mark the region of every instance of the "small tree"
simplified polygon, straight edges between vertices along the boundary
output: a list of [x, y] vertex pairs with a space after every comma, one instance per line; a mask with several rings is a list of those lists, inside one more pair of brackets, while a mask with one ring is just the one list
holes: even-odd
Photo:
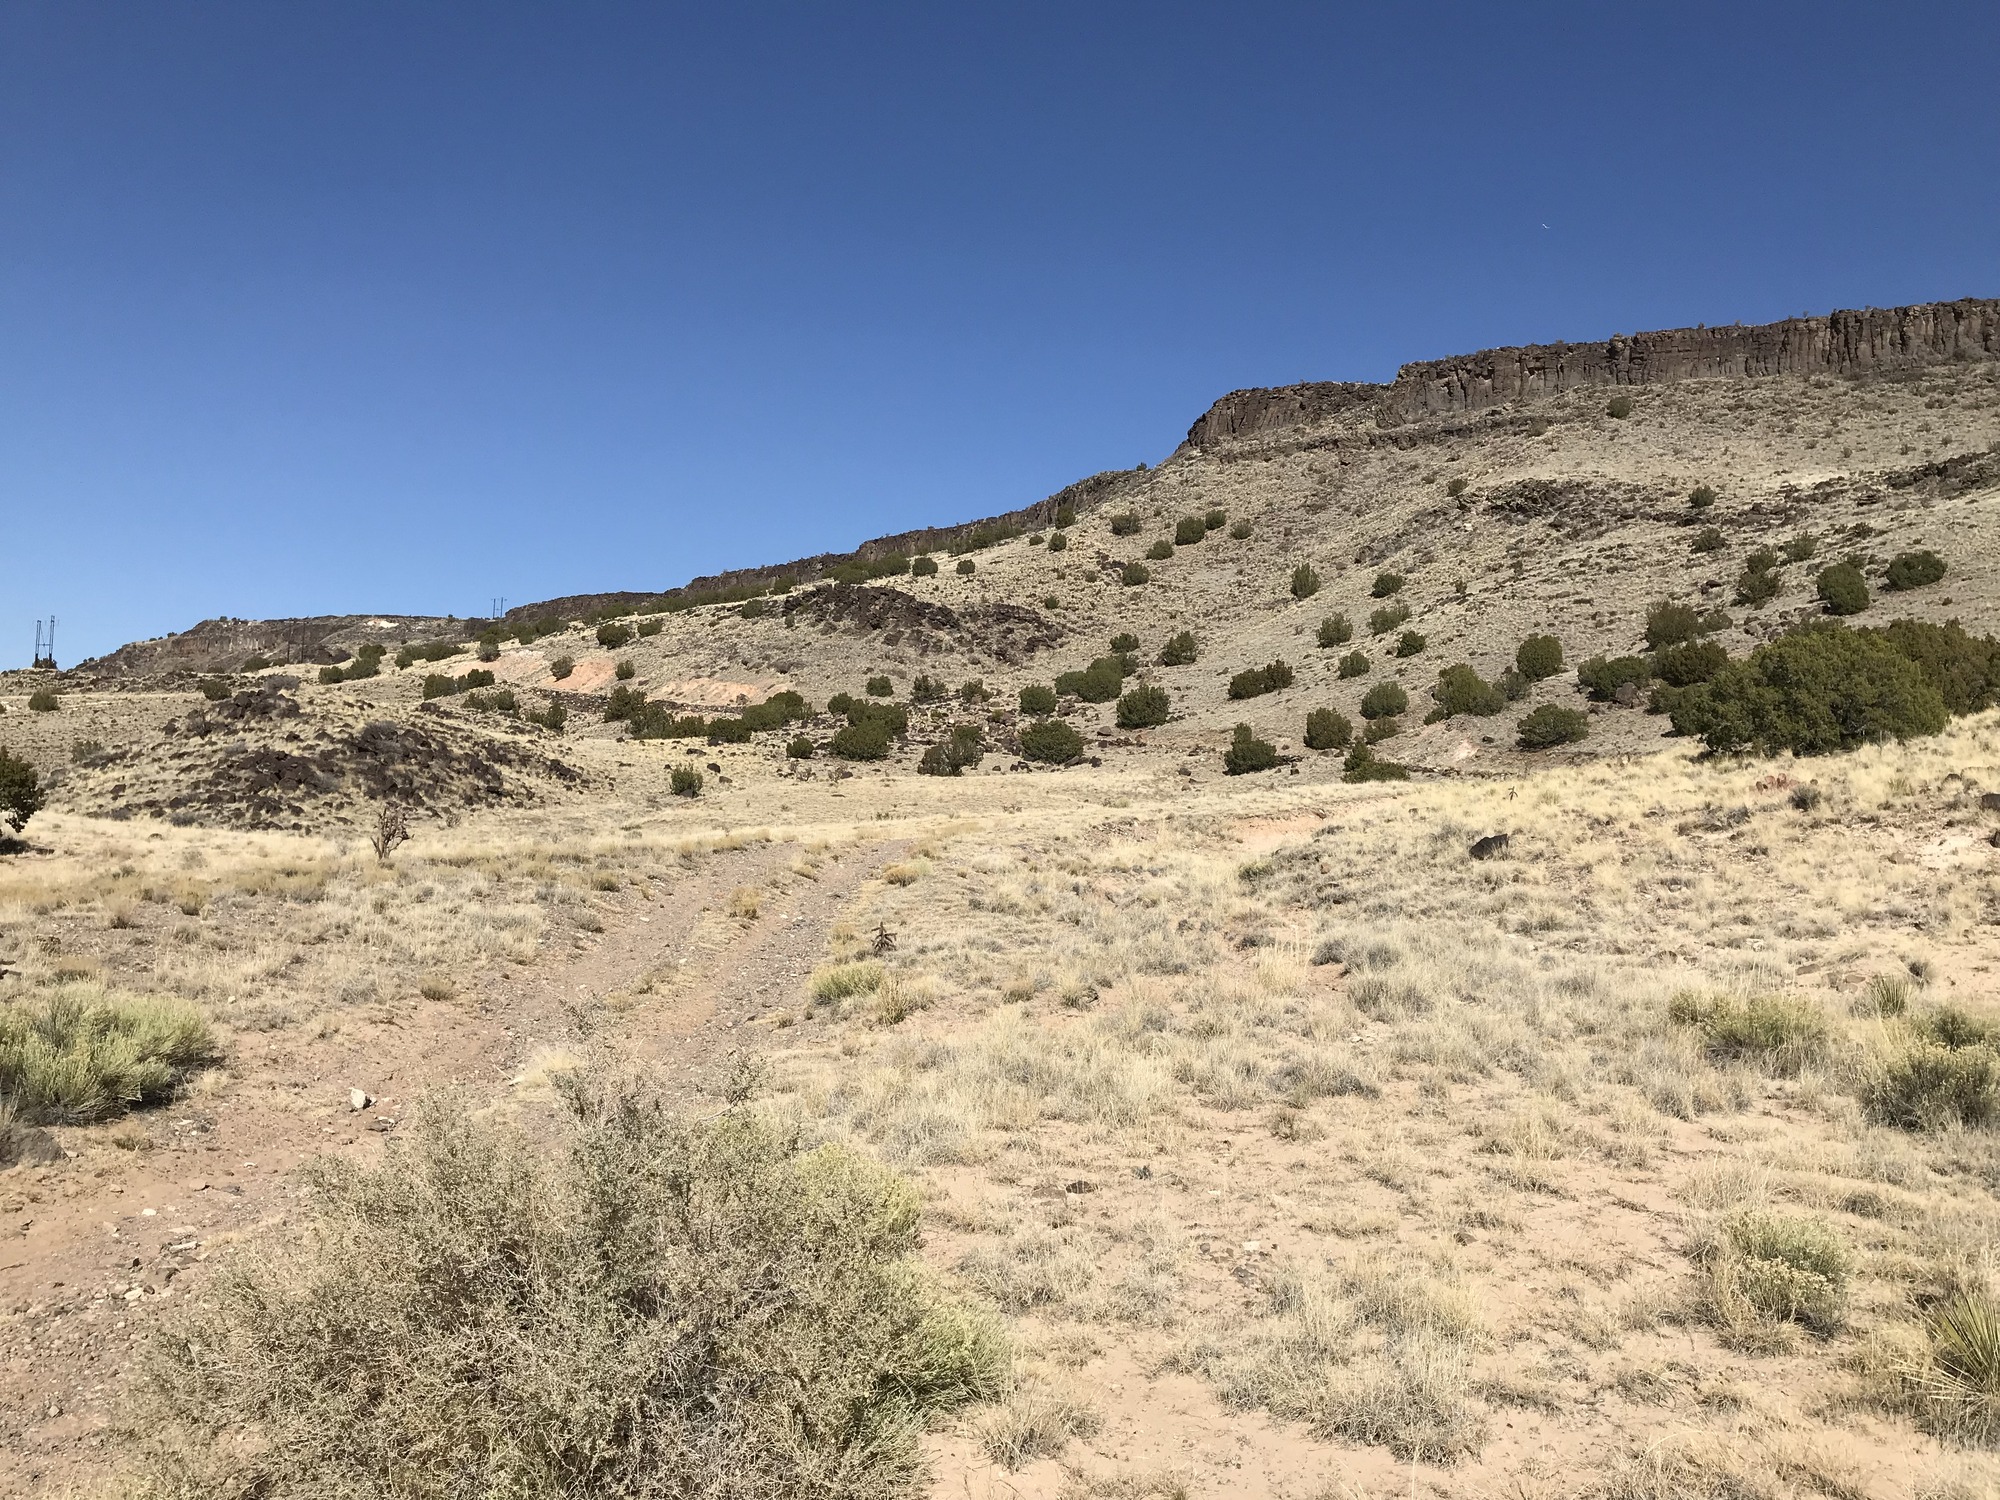
[[1343, 766], [1343, 780], [1353, 783], [1410, 779], [1407, 768], [1399, 764], [1378, 759], [1368, 741], [1364, 740], [1355, 743], [1349, 751]]
[[1187, 516], [1177, 520], [1173, 541], [1176, 545], [1183, 546], [1196, 544], [1204, 539], [1208, 530], [1201, 517]]
[[1123, 654], [1136, 652], [1139, 648], [1138, 638], [1130, 632], [1121, 631], [1113, 636], [1109, 643], [1109, 649], [1115, 653]]
[[1871, 598], [1862, 573], [1853, 563], [1842, 562], [1830, 565], [1819, 573], [1817, 581], [1817, 594], [1830, 614], [1841, 616], [1857, 614], [1868, 608]]
[[[1069, 544], [1067, 535], [1061, 531], [1051, 533], [1047, 543], [1048, 549], [1051, 553], [1058, 553], [1066, 550]], [[929, 571], [935, 571], [934, 563]]]
[[608, 649], [616, 649], [628, 643], [632, 638], [632, 630], [626, 625], [619, 622], [607, 622], [597, 627], [596, 638], [600, 645]]
[[1547, 748], [1562, 744], [1578, 742], [1586, 738], [1588, 733], [1588, 715], [1580, 711], [1554, 704], [1544, 704], [1524, 716], [1517, 726], [1519, 748], [1531, 750]]
[[1058, 696], [1052, 687], [1044, 684], [1031, 684], [1019, 690], [1018, 703], [1020, 712], [1025, 715], [1045, 716], [1054, 712], [1057, 706]]
[[1152, 543], [1147, 550], [1146, 557], [1153, 561], [1162, 561], [1170, 559], [1174, 554], [1174, 544], [1162, 538]]
[[1400, 715], [1408, 709], [1408, 694], [1399, 682], [1385, 681], [1373, 685], [1364, 696], [1360, 708], [1363, 718], [1372, 720]]
[[1942, 579], [1947, 570], [1944, 560], [1933, 551], [1926, 549], [1917, 551], [1907, 551], [1897, 554], [1887, 566], [1885, 579], [1888, 589], [1900, 591], [1926, 586]]
[[1364, 652], [1354, 651], [1342, 656], [1337, 667], [1337, 676], [1342, 680], [1363, 677], [1371, 670], [1372, 664], [1369, 657]]
[[1118, 727], [1128, 729], [1140, 729], [1153, 727], [1166, 723], [1170, 715], [1169, 696], [1164, 688], [1150, 684], [1143, 684], [1118, 698], [1116, 720]]
[[1691, 545], [1691, 550], [1698, 554], [1708, 554], [1722, 550], [1726, 544], [1726, 540], [1721, 530], [1713, 526], [1702, 528]]
[[618, 681], [623, 682], [632, 680], [636, 675], [636, 665], [631, 659], [621, 659], [615, 665], [615, 676]]
[[557, 657], [550, 664], [550, 673], [553, 680], [560, 681], [567, 679], [574, 671], [575, 663], [573, 658], [566, 654]]
[[798, 734], [787, 743], [786, 752], [788, 758], [796, 760], [812, 759], [817, 751], [813, 740], [805, 734]]
[[380, 863], [386, 864], [395, 850], [410, 837], [406, 810], [400, 803], [385, 802], [378, 809], [375, 825], [369, 836], [369, 841]]
[[1406, 581], [1403, 576], [1392, 571], [1383, 571], [1376, 576], [1371, 587], [1372, 596], [1379, 599], [1389, 598], [1402, 590]]
[[1214, 531], [1222, 528], [1227, 520], [1226, 512], [1222, 508], [1216, 507], [1207, 510], [1203, 518], [1204, 526], [1207, 531]]
[[48, 686], [42, 686], [35, 689], [30, 695], [27, 701], [27, 707], [33, 712], [53, 712], [59, 709], [59, 694], [55, 688]]
[[1321, 751], [1346, 748], [1352, 737], [1352, 725], [1346, 717], [1330, 707], [1323, 707], [1311, 711], [1306, 718], [1304, 741], [1308, 748]]
[[1109, 523], [1111, 534], [1115, 536], [1137, 535], [1141, 528], [1141, 519], [1136, 511], [1129, 510], [1111, 515]]
[[1369, 623], [1372, 635], [1380, 636], [1409, 620], [1411, 612], [1407, 604], [1399, 603], [1395, 605], [1379, 608], [1371, 612]]
[[1290, 590], [1293, 597], [1302, 600], [1318, 592], [1321, 585], [1320, 577], [1309, 564], [1301, 563], [1293, 571], [1290, 582]]
[[1443, 718], [1459, 715], [1488, 716], [1497, 713], [1505, 706], [1506, 699], [1500, 689], [1484, 681], [1469, 664], [1459, 663], [1441, 671], [1433, 695]]
[[1399, 658], [1413, 657], [1427, 648], [1427, 637], [1416, 631], [1406, 631], [1399, 637], [1393, 654]]
[[1691, 491], [1689, 498], [1690, 507], [1698, 512], [1705, 511], [1713, 505], [1717, 497], [1715, 490], [1707, 484], [1700, 484]]
[[693, 766], [684, 764], [673, 767], [670, 773], [670, 790], [673, 796], [688, 798], [698, 797], [703, 789], [704, 779], [701, 771]]
[[1150, 570], [1140, 562], [1132, 562], [1124, 565], [1120, 574], [1120, 581], [1123, 586], [1132, 587], [1146, 585], [1150, 580]]
[[1633, 402], [1629, 396], [1622, 394], [1611, 397], [1606, 406], [1607, 415], [1617, 420], [1624, 420], [1632, 414]]
[[891, 679], [885, 675], [874, 675], [867, 678], [864, 691], [871, 697], [891, 697], [894, 691]]
[[1192, 632], [1184, 630], [1173, 636], [1163, 647], [1158, 658], [1160, 665], [1171, 666], [1190, 664], [1196, 660], [1198, 655], [1198, 644]]
[[26, 760], [0, 747], [0, 821], [16, 834], [22, 831], [33, 814], [43, 806], [44, 798], [36, 769]]
[[1271, 769], [1278, 762], [1274, 745], [1256, 738], [1249, 724], [1240, 724], [1235, 727], [1231, 744], [1224, 754], [1224, 767], [1227, 774], [1236, 775]]
[[1329, 648], [1349, 643], [1352, 639], [1353, 629], [1351, 621], [1343, 614], [1334, 614], [1323, 619], [1318, 628], [1317, 643], [1322, 648]]
[[960, 576], [972, 576], [976, 570], [976, 565], [974, 560], [970, 558], [962, 558], [957, 562], [955, 571]]
[[[939, 570], [936, 560], [931, 556], [917, 556], [913, 561], [911, 569], [912, 575], [916, 577], [935, 576]], [[1051, 543], [1052, 550], [1059, 550], [1053, 539]]]
[[1578, 683], [1594, 700], [1606, 702], [1617, 701], [1621, 687], [1629, 685], [1636, 691], [1651, 679], [1652, 667], [1643, 657], [1629, 656], [1608, 659], [1600, 655], [1583, 662], [1577, 670]]
[[1559, 674], [1563, 668], [1563, 652], [1559, 639], [1552, 635], [1530, 635], [1516, 650], [1515, 665], [1520, 674], [1531, 682], [1544, 680]]
[[1688, 605], [1662, 600], [1651, 606], [1646, 617], [1645, 637], [1648, 648], [1655, 651], [1693, 639], [1701, 633], [1701, 617], [1698, 611]]
[[1065, 764], [1080, 758], [1083, 750], [1082, 738], [1075, 729], [1060, 719], [1044, 718], [1025, 726], [1019, 733], [1019, 744], [1024, 758], [1042, 763]]

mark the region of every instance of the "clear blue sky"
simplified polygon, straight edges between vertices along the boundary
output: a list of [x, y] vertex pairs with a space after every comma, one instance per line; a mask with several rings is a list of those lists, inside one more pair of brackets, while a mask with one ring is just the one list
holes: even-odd
[[36, 615], [59, 614], [64, 662], [212, 615], [484, 611], [489, 600], [644, 587], [1020, 505], [1088, 473], [1165, 456], [1208, 402], [1231, 388], [1318, 378], [1389, 379], [1400, 362], [1492, 345], [2000, 292], [2000, 5], [1324, 5], [827, 5], [0, 2], [0, 665], [25, 665]]

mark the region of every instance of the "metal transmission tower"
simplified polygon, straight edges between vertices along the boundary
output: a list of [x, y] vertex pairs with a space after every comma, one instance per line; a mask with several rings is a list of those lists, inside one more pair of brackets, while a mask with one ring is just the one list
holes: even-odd
[[34, 669], [56, 670], [56, 664], [54, 650], [56, 618], [52, 613], [46, 620], [36, 619], [36, 640], [32, 665]]

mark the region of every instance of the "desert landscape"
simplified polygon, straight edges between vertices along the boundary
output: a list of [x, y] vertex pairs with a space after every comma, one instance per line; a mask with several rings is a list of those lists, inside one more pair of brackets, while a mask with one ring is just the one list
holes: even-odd
[[57, 1495], [1278, 1497], [1972, 1500], [2000, 1483], [2000, 302], [1971, 300], [1505, 350], [1405, 366], [1396, 381], [1232, 392], [1155, 465], [1094, 476], [1016, 510], [658, 589], [553, 599], [480, 620], [405, 615], [211, 621], [68, 668], [0, 675], [0, 1138], [0, 1491]]

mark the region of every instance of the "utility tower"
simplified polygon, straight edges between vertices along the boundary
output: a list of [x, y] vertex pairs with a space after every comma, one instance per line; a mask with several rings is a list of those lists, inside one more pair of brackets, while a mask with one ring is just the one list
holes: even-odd
[[46, 620], [37, 619], [35, 647], [32, 665], [35, 669], [56, 670], [56, 663], [54, 650], [56, 618], [52, 613]]

